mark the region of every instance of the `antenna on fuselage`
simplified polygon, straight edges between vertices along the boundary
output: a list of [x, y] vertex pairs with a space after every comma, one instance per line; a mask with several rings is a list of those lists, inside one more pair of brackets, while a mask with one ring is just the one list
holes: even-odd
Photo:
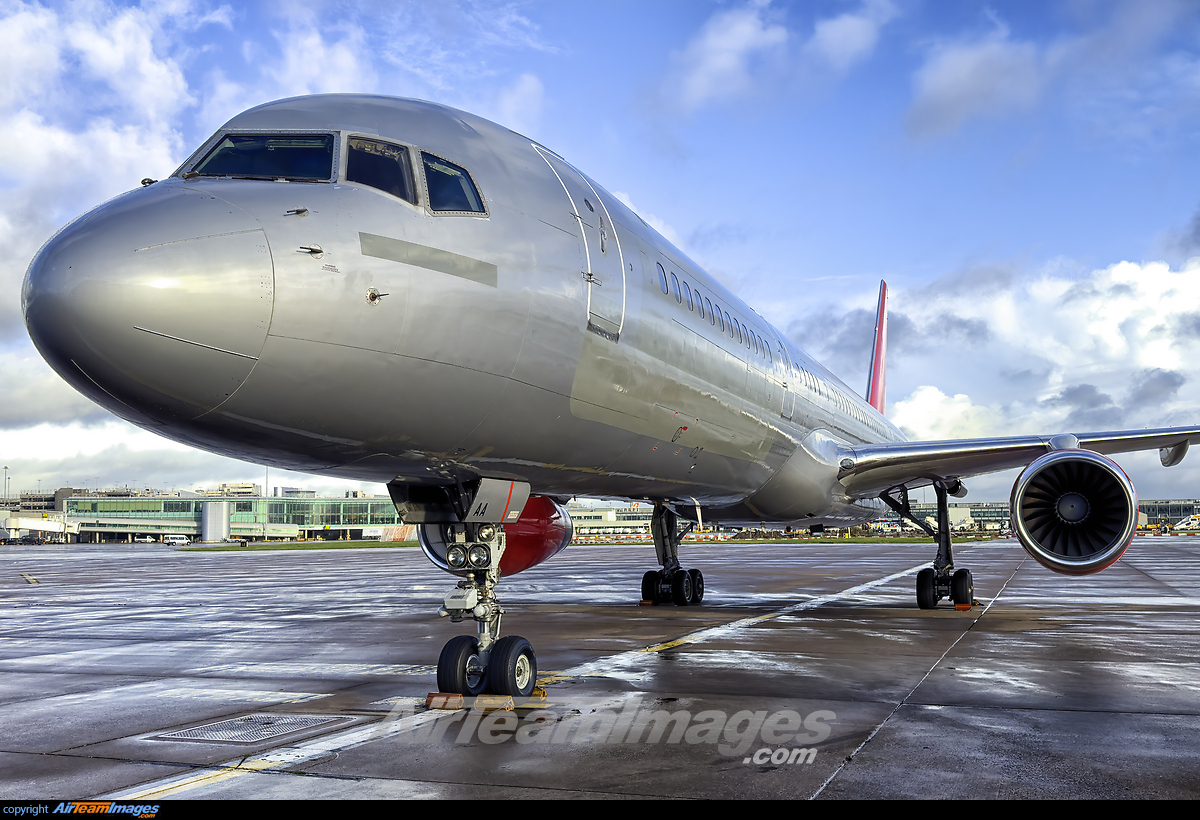
[[886, 353], [887, 341], [887, 321], [886, 308], [887, 288], [886, 281], [881, 281], [878, 303], [874, 340], [866, 396], [867, 402], [881, 414], [885, 414]]

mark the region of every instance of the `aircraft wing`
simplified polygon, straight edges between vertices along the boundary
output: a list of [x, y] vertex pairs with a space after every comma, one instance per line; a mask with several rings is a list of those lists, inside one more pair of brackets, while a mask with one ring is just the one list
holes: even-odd
[[910, 488], [928, 485], [933, 480], [963, 478], [1024, 466], [1047, 452], [1076, 447], [1105, 455], [1158, 448], [1163, 466], [1171, 466], [1181, 461], [1191, 443], [1200, 441], [1200, 428], [1180, 427], [1057, 435], [873, 444], [838, 447], [840, 469], [837, 477], [850, 495], [856, 497], [876, 496], [882, 491], [902, 485]]

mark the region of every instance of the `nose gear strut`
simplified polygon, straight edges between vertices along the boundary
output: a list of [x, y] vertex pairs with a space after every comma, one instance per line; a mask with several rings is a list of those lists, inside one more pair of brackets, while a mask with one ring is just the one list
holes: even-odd
[[438, 661], [437, 680], [439, 692], [475, 696], [483, 693], [524, 697], [531, 696], [537, 679], [537, 662], [531, 643], [518, 636], [500, 637], [501, 622], [504, 611], [494, 591], [500, 579], [500, 564], [506, 545], [505, 522], [517, 522], [530, 494], [528, 483], [484, 478], [470, 482], [431, 488], [411, 488], [393, 483], [388, 485], [396, 507], [406, 521], [417, 524], [418, 538], [427, 557], [438, 567], [462, 579], [446, 596], [438, 614], [456, 623], [469, 619], [477, 623], [477, 636], [463, 635], [451, 639], [443, 648]]
[[456, 636], [444, 646], [438, 664], [437, 678], [439, 692], [473, 695], [484, 693], [525, 697], [532, 695], [537, 675], [536, 657], [530, 642], [518, 636], [500, 637], [501, 621], [504, 611], [494, 592], [499, 578], [499, 564], [505, 548], [505, 536], [502, 526], [490, 524], [448, 526], [454, 540], [447, 550], [447, 560], [453, 566], [459, 561], [465, 561], [468, 566], [487, 566], [469, 572], [445, 598], [438, 614], [457, 623], [469, 618], [477, 622], [477, 636]]

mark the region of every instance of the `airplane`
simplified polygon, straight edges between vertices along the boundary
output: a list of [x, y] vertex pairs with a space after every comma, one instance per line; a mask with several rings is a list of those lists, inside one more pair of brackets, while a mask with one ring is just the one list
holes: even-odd
[[[704, 574], [680, 564], [679, 542], [698, 523], [840, 528], [879, 518], [889, 507], [935, 537], [936, 555], [915, 581], [918, 607], [974, 601], [971, 572], [954, 566], [947, 497], [965, 495], [965, 478], [1022, 466], [1011, 495], [1012, 528], [1026, 550], [1050, 570], [1075, 576], [1100, 571], [1117, 560], [1133, 540], [1138, 514], [1136, 491], [1111, 454], [1157, 448], [1164, 467], [1181, 462], [1200, 428], [1173, 428], [911, 443], [885, 416], [886, 287], [881, 284], [868, 388], [861, 397], [574, 165], [539, 143], [480, 117], [429, 102], [353, 93], [294, 97], [261, 105], [231, 118], [170, 176], [113, 198], [59, 230], [32, 259], [21, 292], [28, 333], [44, 359], [77, 390], [136, 426], [205, 450], [270, 466], [385, 484], [403, 521], [415, 524], [425, 556], [459, 579], [438, 612], [454, 621], [475, 620], [477, 634], [451, 638], [440, 654], [436, 678], [441, 692], [529, 696], [537, 678], [536, 654], [527, 640], [500, 634], [499, 580], [550, 559], [570, 542], [574, 528], [563, 504], [572, 496], [648, 501], [658, 568], [644, 573], [641, 596], [652, 603], [698, 604], [704, 598]], [[936, 528], [913, 517], [908, 493], [931, 485], [937, 497]]]

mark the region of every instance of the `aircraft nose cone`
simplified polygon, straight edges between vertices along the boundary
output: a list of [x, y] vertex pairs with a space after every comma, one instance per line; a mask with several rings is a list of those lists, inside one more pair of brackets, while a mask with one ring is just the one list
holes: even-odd
[[264, 232], [255, 218], [221, 199], [169, 183], [152, 186], [115, 199], [69, 225], [47, 243], [30, 264], [23, 286], [22, 305], [28, 330], [37, 349], [60, 375], [90, 398], [134, 422], [192, 419], [220, 405], [242, 384], [254, 366], [267, 334], [273, 303], [273, 265]]

